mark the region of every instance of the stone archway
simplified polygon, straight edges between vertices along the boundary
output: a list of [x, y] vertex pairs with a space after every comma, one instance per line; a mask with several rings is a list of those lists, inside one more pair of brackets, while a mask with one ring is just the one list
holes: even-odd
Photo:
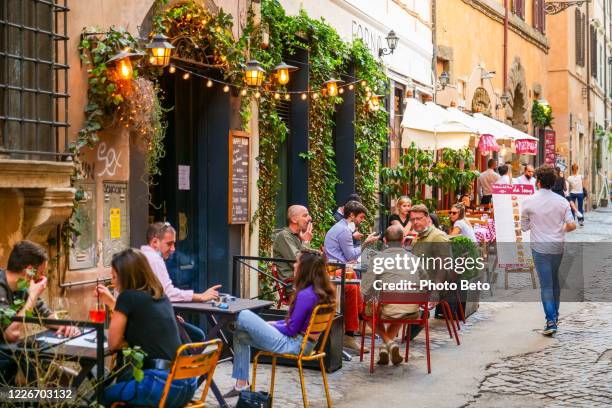
[[482, 87], [478, 87], [475, 91], [472, 98], [472, 112], [478, 112], [490, 117], [492, 116], [491, 101], [488, 92]]
[[515, 56], [508, 75], [507, 88], [510, 98], [506, 108], [506, 122], [518, 129], [526, 132], [528, 129], [529, 118], [528, 114], [529, 110], [528, 90], [525, 78], [525, 70], [521, 62], [520, 57]]

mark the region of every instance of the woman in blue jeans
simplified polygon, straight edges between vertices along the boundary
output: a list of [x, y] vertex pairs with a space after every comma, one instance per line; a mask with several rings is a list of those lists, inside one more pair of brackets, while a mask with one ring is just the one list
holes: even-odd
[[[320, 252], [307, 249], [299, 251], [294, 267], [294, 285], [295, 291], [285, 320], [273, 322], [267, 322], [257, 315], [249, 311], [243, 311], [239, 313], [233, 339], [234, 361], [232, 377], [236, 379], [236, 386], [224, 396], [229, 397], [238, 396], [240, 391], [248, 387], [251, 355], [251, 346], [263, 350], [277, 353], [298, 354], [314, 308], [319, 304], [331, 303], [335, 301], [335, 290], [330, 281], [326, 269], [326, 260]], [[308, 342], [307, 351], [312, 350], [316, 343], [316, 337]], [[319, 335], [312, 333], [315, 337]]]
[[[101, 285], [96, 288], [96, 295], [114, 311], [111, 317], [108, 335], [108, 346], [113, 351], [119, 351], [127, 347], [133, 348], [139, 346], [146, 354], [144, 361], [144, 379], [139, 382], [132, 378], [122, 378], [115, 384], [105, 388], [103, 405], [108, 406], [117, 401], [123, 401], [132, 406], [157, 406], [162, 396], [166, 380], [177, 349], [181, 344], [174, 312], [170, 301], [164, 294], [163, 287], [152, 271], [146, 258], [139, 250], [127, 249], [115, 255], [112, 261], [112, 282], [119, 294], [115, 301], [109, 290]], [[197, 379], [173, 380], [165, 406], [169, 408], [182, 407], [191, 400], [197, 387]]]

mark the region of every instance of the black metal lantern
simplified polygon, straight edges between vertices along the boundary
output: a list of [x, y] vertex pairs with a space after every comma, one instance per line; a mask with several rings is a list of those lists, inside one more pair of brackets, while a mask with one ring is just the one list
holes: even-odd
[[154, 66], [163, 67], [169, 64], [171, 53], [175, 47], [168, 41], [168, 37], [161, 33], [156, 33], [153, 37], [150, 43], [146, 45], [147, 50], [150, 52], [149, 63]]
[[281, 85], [285, 85], [289, 82], [290, 76], [290, 72], [296, 71], [298, 68], [294, 66], [285, 63], [285, 62], [281, 61], [281, 63], [274, 68], [276, 75], [277, 82]]
[[380, 58], [384, 55], [388, 55], [393, 54], [394, 51], [397, 47], [399, 40], [399, 38], [394, 31], [395, 30], [391, 30], [385, 38], [387, 42], [388, 48], [379, 48], [378, 53]]
[[439, 81], [440, 84], [442, 88], [443, 90], [449, 83], [450, 78], [448, 72], [444, 71], [440, 74]]
[[261, 86], [264, 79], [265, 71], [261, 65], [257, 60], [249, 60], [246, 65], [244, 69], [245, 79], [245, 83], [250, 86], [257, 87]]
[[332, 78], [331, 79], [323, 83], [326, 87], [327, 92], [328, 96], [337, 96], [339, 91], [338, 86], [339, 83], [343, 83], [344, 81], [338, 79]]
[[130, 52], [128, 48], [126, 48], [116, 54], [108, 60], [108, 63], [114, 63], [117, 73], [118, 77], [124, 80], [132, 79], [133, 75], [133, 70], [132, 61], [136, 61], [145, 55], [141, 52]]

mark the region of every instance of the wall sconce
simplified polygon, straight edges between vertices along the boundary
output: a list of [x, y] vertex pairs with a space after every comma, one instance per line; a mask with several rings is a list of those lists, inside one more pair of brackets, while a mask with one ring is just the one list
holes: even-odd
[[441, 84], [442, 89], [446, 89], [445, 88], [449, 83], [450, 78], [448, 72], [444, 71], [440, 74], [439, 80], [440, 86]]
[[151, 55], [149, 58], [149, 63], [154, 66], [163, 67], [169, 64], [171, 53], [175, 47], [167, 41], [168, 37], [161, 33], [156, 33], [153, 37], [150, 43], [147, 44], [146, 47], [150, 51]]
[[114, 63], [115, 67], [118, 77], [124, 80], [130, 80], [133, 76], [133, 71], [132, 60], [135, 61], [145, 55], [141, 52], [130, 52], [128, 48], [126, 48], [116, 54], [108, 60], [108, 63]]
[[289, 73], [297, 70], [298, 68], [294, 66], [286, 64], [285, 62], [281, 61], [282, 62], [273, 69], [276, 71], [276, 78], [278, 83], [282, 85], [286, 85], [289, 81], [290, 77]]
[[391, 30], [385, 38], [387, 42], [388, 48], [379, 48], [378, 53], [379, 57], [382, 57], [384, 55], [388, 55], [393, 54], [393, 53], [396, 48], [399, 41], [399, 37], [395, 34], [394, 30]]
[[368, 103], [368, 109], [371, 111], [375, 112], [380, 110], [380, 98], [384, 95], [372, 95], [369, 100]]
[[246, 65], [244, 69], [245, 79], [246, 84], [250, 86], [257, 87], [261, 86], [263, 82], [265, 71], [257, 60], [249, 60]]
[[324, 86], [325, 84], [327, 90], [327, 94], [330, 96], [337, 96], [338, 92], [338, 83], [340, 83], [344, 82], [344, 81], [333, 78], [332, 78], [324, 83]]

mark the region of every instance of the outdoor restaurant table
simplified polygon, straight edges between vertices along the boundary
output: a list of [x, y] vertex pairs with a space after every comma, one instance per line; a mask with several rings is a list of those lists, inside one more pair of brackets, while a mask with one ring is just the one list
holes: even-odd
[[[61, 325], [74, 325], [81, 326], [82, 335], [72, 338], [57, 338], [54, 329], [46, 329], [27, 337], [16, 343], [0, 343], [0, 350], [6, 353], [28, 355], [37, 353], [40, 358], [53, 361], [58, 358], [73, 362], [78, 362], [80, 369], [71, 385], [75, 392], [87, 377], [95, 377], [95, 397], [97, 401], [102, 401], [104, 389], [104, 359], [112, 354], [106, 342], [99, 342], [96, 332], [104, 332], [104, 324], [100, 323], [69, 321], [53, 319], [45, 319], [25, 318], [26, 323]], [[23, 317], [12, 317], [13, 321], [24, 321]], [[91, 373], [96, 366], [96, 374]]]
[[[207, 339], [220, 338], [227, 347], [233, 356], [233, 351], [229, 346], [229, 340], [223, 332], [223, 329], [227, 324], [236, 319], [238, 314], [244, 310], [250, 310], [255, 312], [264, 309], [266, 309], [275, 304], [275, 302], [265, 300], [236, 298], [236, 300], [227, 302], [228, 308], [222, 309], [216, 306], [211, 302], [173, 302], [173, 306], [176, 311], [186, 311], [204, 314], [213, 327], [206, 334]], [[215, 397], [222, 408], [229, 407], [212, 378], [210, 387]], [[201, 377], [198, 382], [198, 386], [206, 379]]]

